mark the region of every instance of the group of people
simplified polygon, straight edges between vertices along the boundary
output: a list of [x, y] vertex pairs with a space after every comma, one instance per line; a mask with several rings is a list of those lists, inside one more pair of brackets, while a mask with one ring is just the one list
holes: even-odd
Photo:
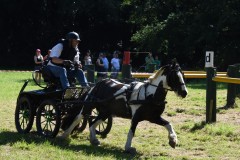
[[152, 71], [150, 66], [153, 65], [154, 67], [154, 69], [159, 69], [161, 65], [161, 62], [158, 58], [158, 54], [157, 56], [156, 54], [154, 59], [153, 56], [151, 52], [149, 52], [147, 57], [145, 57], [145, 61], [146, 65], [145, 69], [147, 72], [151, 72]]
[[[50, 50], [48, 50], [48, 54], [43, 57], [40, 49], [37, 49], [34, 57], [35, 67], [35, 79], [39, 84], [41, 80], [41, 74], [39, 71], [45, 61], [47, 66], [54, 76], [60, 79], [62, 89], [66, 89], [70, 87], [70, 84], [68, 79], [75, 78], [78, 80], [79, 84], [83, 87], [90, 87], [82, 69], [82, 65], [80, 59], [80, 53], [78, 49], [78, 44], [81, 42], [79, 34], [75, 32], [70, 32], [66, 35], [66, 39], [62, 39]], [[100, 53], [98, 58], [96, 62], [96, 67], [98, 82], [102, 79], [107, 77], [107, 73], [109, 68], [109, 62], [107, 58], [105, 53]], [[111, 61], [112, 71], [111, 78], [117, 78], [120, 67], [120, 61], [118, 57], [119, 51], [115, 51], [113, 54], [113, 57]], [[84, 58], [84, 62], [85, 66], [94, 64], [92, 62], [91, 53], [88, 49]], [[75, 67], [69, 67], [73, 65]]]
[[[107, 77], [108, 76], [109, 66], [109, 62], [106, 56], [106, 53], [100, 53], [98, 58], [96, 62], [96, 68], [98, 81], [102, 80], [102, 79]], [[114, 79], [116, 79], [118, 77], [118, 73], [120, 70], [120, 59], [118, 57], [120, 53], [120, 51], [114, 51], [113, 56], [113, 58], [111, 60], [111, 73], [110, 77]]]

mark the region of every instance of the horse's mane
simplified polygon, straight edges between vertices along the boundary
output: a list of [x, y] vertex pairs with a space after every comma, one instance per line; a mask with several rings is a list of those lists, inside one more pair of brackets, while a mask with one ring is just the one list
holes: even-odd
[[[170, 64], [166, 65], [162, 67], [155, 73], [148, 78], [149, 81], [151, 82], [157, 78], [158, 77], [160, 76], [158, 75], [169, 74], [165, 72], [168, 72], [170, 68], [174, 69], [178, 69], [179, 71], [180, 66], [179, 68], [179, 64], [178, 64], [176, 59], [173, 59]], [[181, 72], [181, 69], [180, 70]]]
[[158, 76], [162, 74], [166, 67], [167, 66], [164, 66], [162, 67], [156, 72], [147, 79], [150, 81], [150, 82], [157, 78]]

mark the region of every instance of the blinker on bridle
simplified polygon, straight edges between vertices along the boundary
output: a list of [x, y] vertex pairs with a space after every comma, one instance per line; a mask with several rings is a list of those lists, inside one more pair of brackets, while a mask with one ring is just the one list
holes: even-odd
[[[182, 73], [180, 68], [178, 66], [177, 69], [172, 69], [170, 72], [170, 73], [174, 71], [175, 72], [176, 72], [180, 71], [184, 77], [184, 74]], [[171, 91], [175, 91], [179, 90], [175, 87], [170, 87], [173, 89], [165, 88], [163, 89]], [[157, 88], [158, 86], [151, 83], [146, 84], [149, 85], [153, 86]], [[185, 83], [180, 83], [180, 87], [181, 86], [185, 85]]]

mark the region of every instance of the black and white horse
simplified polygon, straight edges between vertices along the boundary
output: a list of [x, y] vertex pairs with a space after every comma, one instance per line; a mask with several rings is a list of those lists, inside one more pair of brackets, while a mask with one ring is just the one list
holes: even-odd
[[137, 126], [140, 121], [146, 120], [159, 125], [164, 126], [168, 130], [169, 138], [169, 143], [171, 147], [175, 148], [177, 141], [177, 136], [174, 130], [172, 125], [166, 120], [161, 117], [161, 115], [165, 108], [165, 99], [168, 91], [174, 91], [176, 95], [184, 98], [187, 96], [187, 89], [185, 85], [183, 74], [180, 67], [175, 61], [170, 64], [162, 67], [145, 82], [134, 82], [131, 84], [124, 84], [112, 79], [106, 79], [98, 83], [91, 90], [86, 98], [86, 101], [94, 101], [93, 106], [84, 106], [80, 113], [75, 117], [74, 122], [70, 126], [62, 135], [63, 138], [66, 138], [80, 121], [86, 113], [89, 107], [95, 107], [98, 109], [99, 113], [98, 117], [90, 125], [90, 140], [91, 144], [96, 145], [100, 144], [96, 136], [95, 130], [97, 126], [103, 122], [107, 118], [111, 115], [119, 117], [127, 118], [131, 118], [131, 126], [127, 137], [127, 141], [125, 145], [125, 151], [130, 152], [137, 151], [131, 147], [133, 137]]

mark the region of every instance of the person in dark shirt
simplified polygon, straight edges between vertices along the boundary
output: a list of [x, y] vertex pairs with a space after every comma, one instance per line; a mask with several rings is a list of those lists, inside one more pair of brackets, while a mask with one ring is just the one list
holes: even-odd
[[41, 54], [41, 50], [39, 49], [37, 49], [34, 57], [35, 67], [34, 66], [35, 74], [35, 79], [38, 84], [42, 83], [41, 82], [41, 76], [42, 76], [40, 72], [39, 71], [42, 65], [43, 61], [43, 56]]
[[103, 60], [103, 53], [100, 53], [98, 58], [96, 62], [96, 66], [97, 76], [97, 80], [98, 82], [107, 77], [107, 72], [105, 70]]

